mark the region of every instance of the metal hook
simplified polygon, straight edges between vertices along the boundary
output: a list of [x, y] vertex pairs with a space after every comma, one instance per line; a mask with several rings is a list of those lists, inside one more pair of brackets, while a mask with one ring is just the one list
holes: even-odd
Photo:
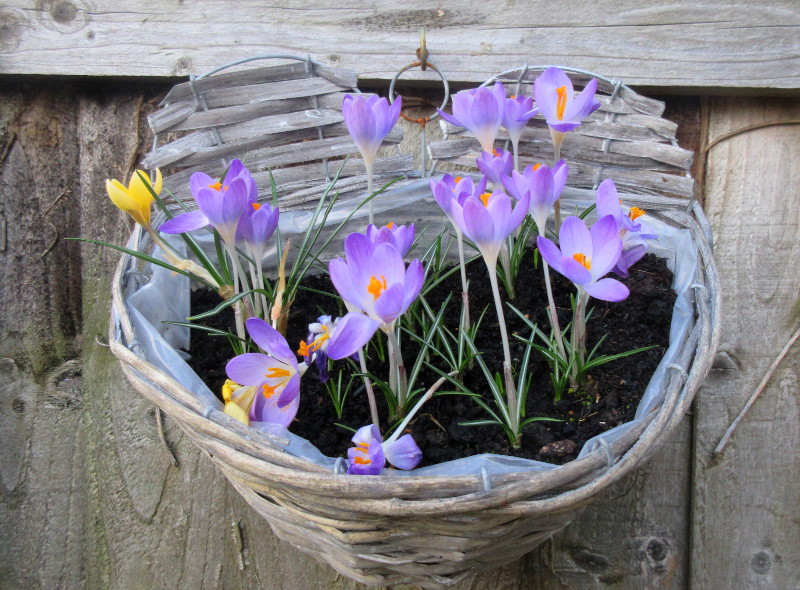
[[424, 26], [420, 30], [420, 47], [416, 51], [416, 55], [420, 63], [421, 71], [426, 71], [427, 68], [428, 52], [426, 45], [426, 30]]

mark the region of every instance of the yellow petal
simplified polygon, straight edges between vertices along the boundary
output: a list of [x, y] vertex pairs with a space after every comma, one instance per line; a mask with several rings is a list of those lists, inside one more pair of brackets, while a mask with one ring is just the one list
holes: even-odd
[[106, 180], [106, 188], [109, 196], [115, 206], [126, 212], [130, 211], [131, 209], [135, 208], [135, 201], [130, 196], [127, 189], [118, 180]]
[[161, 195], [160, 194], [162, 190], [162, 175], [160, 169], [156, 169], [155, 174], [156, 174], [156, 178], [154, 186], [154, 190], [157, 195]]
[[246, 425], [250, 424], [249, 418], [247, 412], [243, 411], [236, 403], [230, 402], [225, 404], [224, 413], [230, 416]]
[[222, 394], [224, 402], [229, 402], [232, 400], [234, 391], [235, 391], [241, 387], [240, 385], [229, 379], [227, 379], [222, 387]]
[[129, 186], [129, 192], [131, 196], [138, 204], [137, 208], [141, 210], [147, 207], [148, 209], [154, 200], [151, 190], [152, 185], [144, 171], [140, 170], [136, 170], [133, 174]]

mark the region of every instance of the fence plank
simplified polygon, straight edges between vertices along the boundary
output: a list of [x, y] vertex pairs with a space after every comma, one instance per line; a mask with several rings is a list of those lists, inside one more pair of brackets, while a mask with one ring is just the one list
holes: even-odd
[[[600, 4], [587, 0], [571, 3], [569, 11], [553, 10], [551, 5], [541, 1], [526, 6], [494, 0], [477, 3], [461, 0], [436, 7], [421, 0], [409, 0], [402, 5], [384, 0], [358, 6], [338, 6], [307, 0], [276, 7], [253, 1], [239, 2], [234, 12], [210, 0], [179, 2], [151, 0], [134, 5], [120, 0], [107, 0], [100, 6], [85, 0], [31, 3], [25, 0], [8, 0], [0, 13], [0, 74], [171, 76], [202, 73], [225, 62], [266, 53], [311, 55], [321, 61], [356, 70], [363, 78], [388, 80], [414, 56], [420, 27], [427, 26], [430, 56], [452, 81], [481, 81], [503, 69], [531, 62], [581, 67], [623, 79], [630, 84], [687, 88], [800, 88], [800, 14], [795, 0], [774, 0], [766, 6], [740, 0], [697, 0], [688, 7], [678, 3], [643, 4], [635, 0], [617, 0]], [[406, 79], [432, 76], [417, 70], [406, 73]]]
[[[764, 372], [797, 328], [800, 278], [794, 263], [800, 255], [800, 201], [797, 188], [800, 184], [800, 126], [758, 128], [712, 147], [706, 168], [705, 206], [716, 235], [715, 256], [723, 282], [723, 330], [718, 361], [696, 403], [696, 414], [692, 557], [692, 589], [713, 590], [720, 588], [796, 588], [800, 569], [800, 526], [795, 511], [800, 502], [800, 466], [795, 446], [800, 435], [800, 405], [797, 394], [800, 383], [800, 358], [796, 345], [773, 376], [770, 384], [734, 433], [722, 458], [712, 461], [711, 453], [762, 377]], [[800, 119], [800, 101], [714, 99], [711, 103], [710, 140], [731, 131], [762, 122]]]

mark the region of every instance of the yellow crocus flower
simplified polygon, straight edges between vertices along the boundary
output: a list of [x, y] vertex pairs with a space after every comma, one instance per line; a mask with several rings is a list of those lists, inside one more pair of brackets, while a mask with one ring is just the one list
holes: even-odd
[[243, 387], [228, 378], [222, 388], [222, 393], [225, 404], [224, 413], [247, 425], [251, 424], [250, 423], [248, 412], [254, 399], [257, 387]]
[[154, 198], [151, 189], [158, 195], [162, 189], [162, 174], [157, 168], [155, 184], [150, 182], [146, 174], [140, 170], [135, 170], [127, 187], [115, 179], [106, 179], [106, 187], [108, 194], [114, 205], [131, 216], [136, 222], [145, 227], [150, 227], [151, 208]]

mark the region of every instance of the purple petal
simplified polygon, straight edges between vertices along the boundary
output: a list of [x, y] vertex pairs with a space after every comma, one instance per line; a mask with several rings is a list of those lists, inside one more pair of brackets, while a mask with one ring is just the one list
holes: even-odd
[[595, 246], [592, 257], [591, 275], [597, 279], [605, 275], [612, 269], [619, 259], [622, 249], [622, 242], [618, 237]]
[[260, 353], [246, 353], [235, 357], [228, 362], [226, 366], [226, 373], [228, 377], [237, 383], [245, 385], [254, 386], [262, 384], [266, 374], [269, 369], [281, 365], [278, 361]]
[[550, 239], [540, 236], [537, 239], [537, 246], [542, 257], [548, 265], [561, 274], [563, 274], [562, 263], [562, 257], [561, 252], [555, 244]]
[[559, 234], [559, 241], [562, 254], [566, 257], [572, 257], [572, 254], [581, 253], [591, 258], [592, 254], [592, 242], [589, 230], [581, 219], [575, 216], [569, 216], [563, 222]]
[[480, 247], [491, 245], [495, 242], [494, 224], [491, 215], [478, 198], [469, 198], [465, 203], [463, 209], [463, 220], [465, 233], [474, 243]]
[[403, 283], [397, 283], [384, 290], [374, 303], [374, 309], [376, 314], [383, 322], [388, 324], [396, 319], [403, 312], [404, 294]]
[[615, 279], [605, 278], [591, 284], [584, 286], [585, 291], [591, 296], [597, 299], [613, 302], [621, 301], [628, 297], [629, 291], [625, 285]]
[[573, 97], [567, 104], [564, 115], [564, 120], [582, 120], [599, 107], [600, 103], [594, 99], [597, 86], [597, 79], [592, 79], [578, 96]]
[[300, 400], [299, 396], [282, 408], [278, 407], [277, 400], [273, 397], [267, 398], [259, 392], [257, 393], [251, 406], [249, 414], [251, 421], [271, 423], [278, 424], [284, 427], [288, 427], [294, 419], [299, 408]]
[[163, 223], [159, 228], [160, 232], [171, 234], [177, 234], [195, 230], [209, 225], [209, 220], [202, 211], [197, 210], [181, 214]]
[[282, 335], [265, 321], [259, 318], [253, 317], [246, 321], [247, 330], [250, 336], [259, 347], [269, 354], [279, 359], [288, 361], [286, 364], [296, 365], [297, 362], [293, 352]]
[[616, 187], [612, 179], [605, 179], [598, 187], [596, 195], [596, 208], [598, 217], [613, 216], [617, 223], [617, 227], [619, 227], [622, 215], [622, 212]]
[[616, 264], [612, 270], [615, 273], [624, 278], [628, 276], [630, 267], [641, 259], [647, 251], [647, 245], [639, 244], [630, 248], [623, 250]]
[[590, 231], [593, 247], [593, 248], [597, 248], [604, 243], [618, 239], [619, 239], [619, 229], [615, 219], [611, 214], [600, 218], [595, 222]]
[[330, 337], [326, 353], [328, 357], [335, 360], [342, 359], [352, 355], [365, 345], [371, 338], [380, 326], [379, 322], [365, 315], [358, 313], [348, 313], [340, 320]]
[[[398, 283], [402, 284], [405, 278], [405, 265], [402, 257], [393, 244], [389, 243], [384, 243], [376, 246], [373, 252], [366, 270], [369, 272], [369, 278], [363, 285], [367, 285], [372, 276], [379, 277], [384, 277], [388, 286], [391, 286]], [[350, 262], [352, 272], [352, 263]]]
[[365, 288], [368, 284], [372, 274], [370, 264], [375, 246], [367, 236], [359, 233], [353, 233], [348, 235], [344, 242], [344, 247], [347, 263], [352, 279], [353, 284], [356, 289], [360, 289]]
[[561, 262], [563, 270], [562, 274], [577, 285], [586, 285], [592, 281], [592, 273], [587, 269], [578, 261], [571, 257], [564, 256]]
[[392, 443], [383, 445], [383, 450], [387, 461], [396, 468], [404, 470], [409, 470], [414, 468], [420, 462], [422, 455], [421, 451], [410, 434], [405, 434]]
[[404, 285], [404, 292], [403, 313], [407, 310], [411, 303], [417, 298], [424, 283], [425, 275], [425, 270], [422, 264], [418, 259], [414, 259], [409, 264], [405, 274]]
[[277, 406], [279, 409], [283, 409], [299, 398], [300, 381], [301, 377], [298, 373], [294, 373], [281, 392], [277, 400]]
[[438, 108], [437, 107], [437, 111], [442, 118], [453, 125], [460, 127], [465, 127], [458, 118], [453, 115], [447, 113]]
[[217, 181], [204, 172], [195, 172], [190, 178], [190, 188], [195, 198], [199, 191], [204, 188], [209, 188], [209, 186], [215, 184]]

